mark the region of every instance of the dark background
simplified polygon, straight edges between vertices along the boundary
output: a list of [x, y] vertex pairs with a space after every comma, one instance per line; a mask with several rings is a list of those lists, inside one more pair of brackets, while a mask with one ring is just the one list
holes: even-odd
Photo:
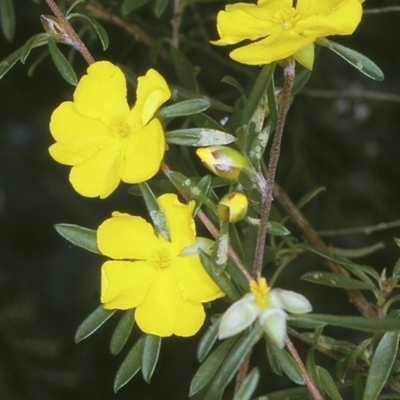
[[[187, 399], [189, 377], [197, 367], [195, 348], [199, 336], [189, 339], [171, 338], [163, 342], [160, 361], [151, 385], [146, 385], [139, 374], [117, 394], [113, 394], [112, 387], [114, 376], [126, 352], [114, 358], [108, 351], [109, 339], [118, 318], [114, 318], [90, 338], [76, 346], [73, 340], [76, 327], [99, 303], [99, 268], [104, 258], [74, 247], [58, 236], [52, 225], [58, 222], [69, 222], [95, 229], [114, 210], [142, 212], [141, 200], [126, 194], [127, 185], [122, 185], [108, 200], [85, 199], [73, 191], [67, 179], [69, 168], [57, 164], [49, 157], [47, 148], [53, 142], [47, 128], [51, 113], [59, 103], [71, 97], [73, 88], [62, 80], [48, 57], [34, 72], [32, 79], [26, 74], [39, 52], [34, 50], [26, 65], [17, 64], [0, 82], [0, 399], [5, 400], [134, 399]], [[372, 225], [400, 219], [400, 112], [400, 13], [365, 15], [355, 35], [335, 39], [368, 56], [380, 66], [387, 78], [382, 82], [375, 82], [362, 75], [325, 48], [320, 52], [312, 76], [303, 93], [296, 98], [288, 119], [277, 179], [295, 201], [315, 186], [323, 186], [327, 189], [305, 208], [305, 213], [317, 230], [331, 230]], [[380, 273], [385, 267], [390, 272], [400, 253], [392, 238], [400, 235], [400, 227], [367, 235], [359, 233], [326, 237], [327, 242], [343, 248], [364, 247], [382, 240], [386, 248], [360, 261], [373, 265]], [[107, 59], [124, 63], [140, 75], [149, 65], [147, 48], [113, 25], [103, 23], [110, 36], [110, 49], [104, 54], [96, 43], [93, 52], [96, 59]], [[228, 88], [219, 82], [224, 74], [232, 74], [249, 89], [258, 68], [242, 67], [237, 70], [217, 66], [215, 61], [192, 49], [187, 54], [194, 64], [202, 67], [199, 80], [207, 92], [216, 97]], [[0, 35], [0, 60], [9, 54], [34, 34], [42, 31], [39, 14], [51, 14], [44, 3], [19, 0], [15, 2], [17, 18], [17, 36], [12, 44]], [[303, 284], [317, 312], [355, 313], [346, 297], [340, 293]], [[304, 272], [321, 267], [321, 261], [312, 257], [300, 257], [278, 283], [285, 288], [298, 288], [298, 277]], [[310, 90], [351, 91], [353, 96], [314, 97]], [[397, 95], [397, 99], [366, 99], [364, 93], [373, 91]], [[151, 12], [140, 11], [140, 22], [146, 30], [155, 23]], [[396, 1], [367, 1], [364, 8], [399, 5]], [[160, 60], [157, 65], [173, 84], [176, 80], [170, 67]], [[85, 63], [76, 55], [74, 66], [79, 77], [85, 72]], [[222, 4], [197, 5], [196, 11], [209, 7], [217, 12]], [[276, 379], [266, 390], [276, 390], [282, 382]], [[182, 31], [190, 33], [183, 14]], [[168, 21], [171, 11], [168, 7], [163, 20]], [[136, 330], [130, 341], [131, 346], [138, 335]], [[225, 49], [218, 49], [219, 54], [226, 54]], [[160, 32], [154, 24], [155, 36]]]

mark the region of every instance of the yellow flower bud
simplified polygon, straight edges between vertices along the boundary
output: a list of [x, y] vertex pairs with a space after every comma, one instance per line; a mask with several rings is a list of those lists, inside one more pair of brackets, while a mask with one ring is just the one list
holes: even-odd
[[230, 222], [235, 223], [243, 219], [247, 212], [248, 204], [248, 200], [246, 196], [242, 193], [238, 192], [231, 192], [224, 196], [220, 201], [217, 207], [217, 213], [220, 220], [226, 222]]
[[224, 146], [209, 146], [211, 147], [197, 149], [196, 153], [207, 168], [218, 176], [225, 179], [237, 181], [240, 171], [244, 168], [249, 168], [249, 165], [241, 153], [231, 148]]
[[41, 15], [40, 18], [42, 25], [46, 32], [56, 39], [61, 40], [63, 40], [63, 36], [64, 30], [59, 20], [56, 18], [52, 16], [48, 15]]

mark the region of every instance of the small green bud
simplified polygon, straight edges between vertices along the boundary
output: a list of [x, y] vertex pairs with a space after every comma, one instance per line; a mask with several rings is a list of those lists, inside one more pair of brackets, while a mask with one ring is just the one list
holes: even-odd
[[55, 40], [63, 42], [74, 47], [76, 47], [70, 37], [66, 32], [60, 21], [56, 18], [52, 16], [46, 15], [41, 15], [40, 18], [43, 27], [46, 32], [52, 36]]
[[248, 206], [248, 200], [246, 196], [242, 193], [238, 192], [232, 192], [225, 195], [220, 201], [217, 207], [217, 214], [220, 220], [226, 222], [236, 223], [244, 218], [247, 212]]
[[238, 181], [239, 174], [243, 168], [249, 168], [249, 165], [241, 153], [231, 148], [224, 146], [209, 146], [211, 147], [197, 149], [196, 153], [207, 168], [218, 176], [222, 178], [234, 181]]

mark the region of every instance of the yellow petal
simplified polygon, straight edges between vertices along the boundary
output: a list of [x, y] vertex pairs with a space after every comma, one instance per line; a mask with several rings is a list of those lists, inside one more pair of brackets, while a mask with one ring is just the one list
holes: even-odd
[[74, 95], [74, 101], [77, 111], [85, 116], [92, 118], [98, 118], [108, 126], [116, 115], [128, 116], [129, 108], [126, 97], [127, 93], [125, 76], [119, 68], [107, 61], [100, 61], [90, 65], [87, 71], [87, 74], [82, 77], [77, 86]]
[[203, 324], [205, 319], [205, 313], [202, 304], [184, 301], [180, 296], [179, 289], [176, 283], [166, 269], [161, 271], [148, 289], [145, 299], [136, 309], [135, 316], [136, 321], [140, 329], [145, 333], [157, 335], [163, 337], [174, 335], [186, 337], [192, 336], [197, 333]]
[[155, 235], [152, 225], [146, 222], [143, 218], [123, 213], [114, 212], [111, 218], [104, 221], [99, 227], [97, 231], [97, 244], [100, 251], [104, 254], [112, 258], [119, 259], [137, 259], [146, 260], [149, 256], [159, 244], [158, 240]]
[[230, 57], [235, 60], [244, 64], [255, 65], [269, 64], [273, 62], [287, 58], [314, 41], [314, 38], [303, 37], [290, 31], [286, 31], [279, 34], [270, 36], [266, 38], [234, 50], [230, 53]]
[[105, 306], [106, 309], [118, 309], [123, 310], [133, 308], [141, 304], [146, 295], [149, 287], [156, 276], [156, 271], [152, 268], [148, 266], [146, 262], [140, 261], [136, 262], [120, 261], [108, 261], [103, 264], [101, 274], [101, 301]]
[[191, 256], [177, 257], [173, 259], [169, 268], [172, 275], [179, 286], [184, 300], [195, 302], [208, 302], [223, 297], [225, 295], [221, 290], [214, 282], [207, 273], [201, 263], [198, 255], [193, 255]]
[[171, 93], [165, 80], [158, 72], [153, 69], [149, 69], [145, 75], [138, 78], [137, 97], [136, 103], [129, 116], [128, 123], [134, 130], [146, 125], [153, 117], [158, 108], [170, 98]]
[[80, 194], [87, 197], [95, 197], [106, 198], [114, 191], [120, 182], [123, 157], [123, 149], [125, 141], [116, 138], [106, 147], [100, 150], [94, 155], [84, 162], [73, 167], [70, 173], [69, 179], [75, 190]]
[[192, 201], [188, 204], [182, 204], [178, 199], [176, 194], [164, 194], [157, 198], [162, 208], [166, 217], [169, 226], [170, 238], [175, 250], [175, 255], [178, 255], [182, 249], [194, 243], [196, 234], [195, 225], [192, 214], [196, 202]]
[[72, 102], [64, 102], [54, 111], [51, 118], [50, 127], [52, 135], [57, 142], [49, 148], [50, 155], [58, 162], [68, 165], [75, 165], [87, 160], [112, 141], [108, 127], [98, 120], [94, 120], [83, 116], [77, 112]]
[[122, 181], [129, 183], [136, 183], [143, 182], [151, 178], [158, 172], [165, 150], [165, 141], [163, 129], [159, 120], [153, 119], [149, 124], [137, 131], [130, 134], [126, 139], [127, 142], [125, 150], [124, 161], [122, 172]]

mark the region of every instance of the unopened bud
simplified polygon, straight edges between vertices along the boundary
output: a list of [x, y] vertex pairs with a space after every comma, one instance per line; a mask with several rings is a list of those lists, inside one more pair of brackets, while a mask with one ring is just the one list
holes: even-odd
[[219, 177], [230, 180], [237, 181], [240, 173], [243, 168], [250, 168], [246, 160], [241, 153], [231, 148], [224, 146], [211, 146], [206, 148], [199, 148], [196, 152], [204, 165]]
[[247, 212], [248, 204], [248, 200], [246, 196], [242, 193], [238, 192], [231, 192], [224, 196], [220, 201], [217, 207], [217, 214], [220, 220], [226, 222], [236, 223], [244, 218]]
[[65, 31], [60, 21], [56, 18], [52, 16], [46, 15], [41, 15], [40, 18], [43, 27], [45, 31], [49, 34], [55, 39], [63, 42], [74, 47], [74, 43], [69, 36]]

